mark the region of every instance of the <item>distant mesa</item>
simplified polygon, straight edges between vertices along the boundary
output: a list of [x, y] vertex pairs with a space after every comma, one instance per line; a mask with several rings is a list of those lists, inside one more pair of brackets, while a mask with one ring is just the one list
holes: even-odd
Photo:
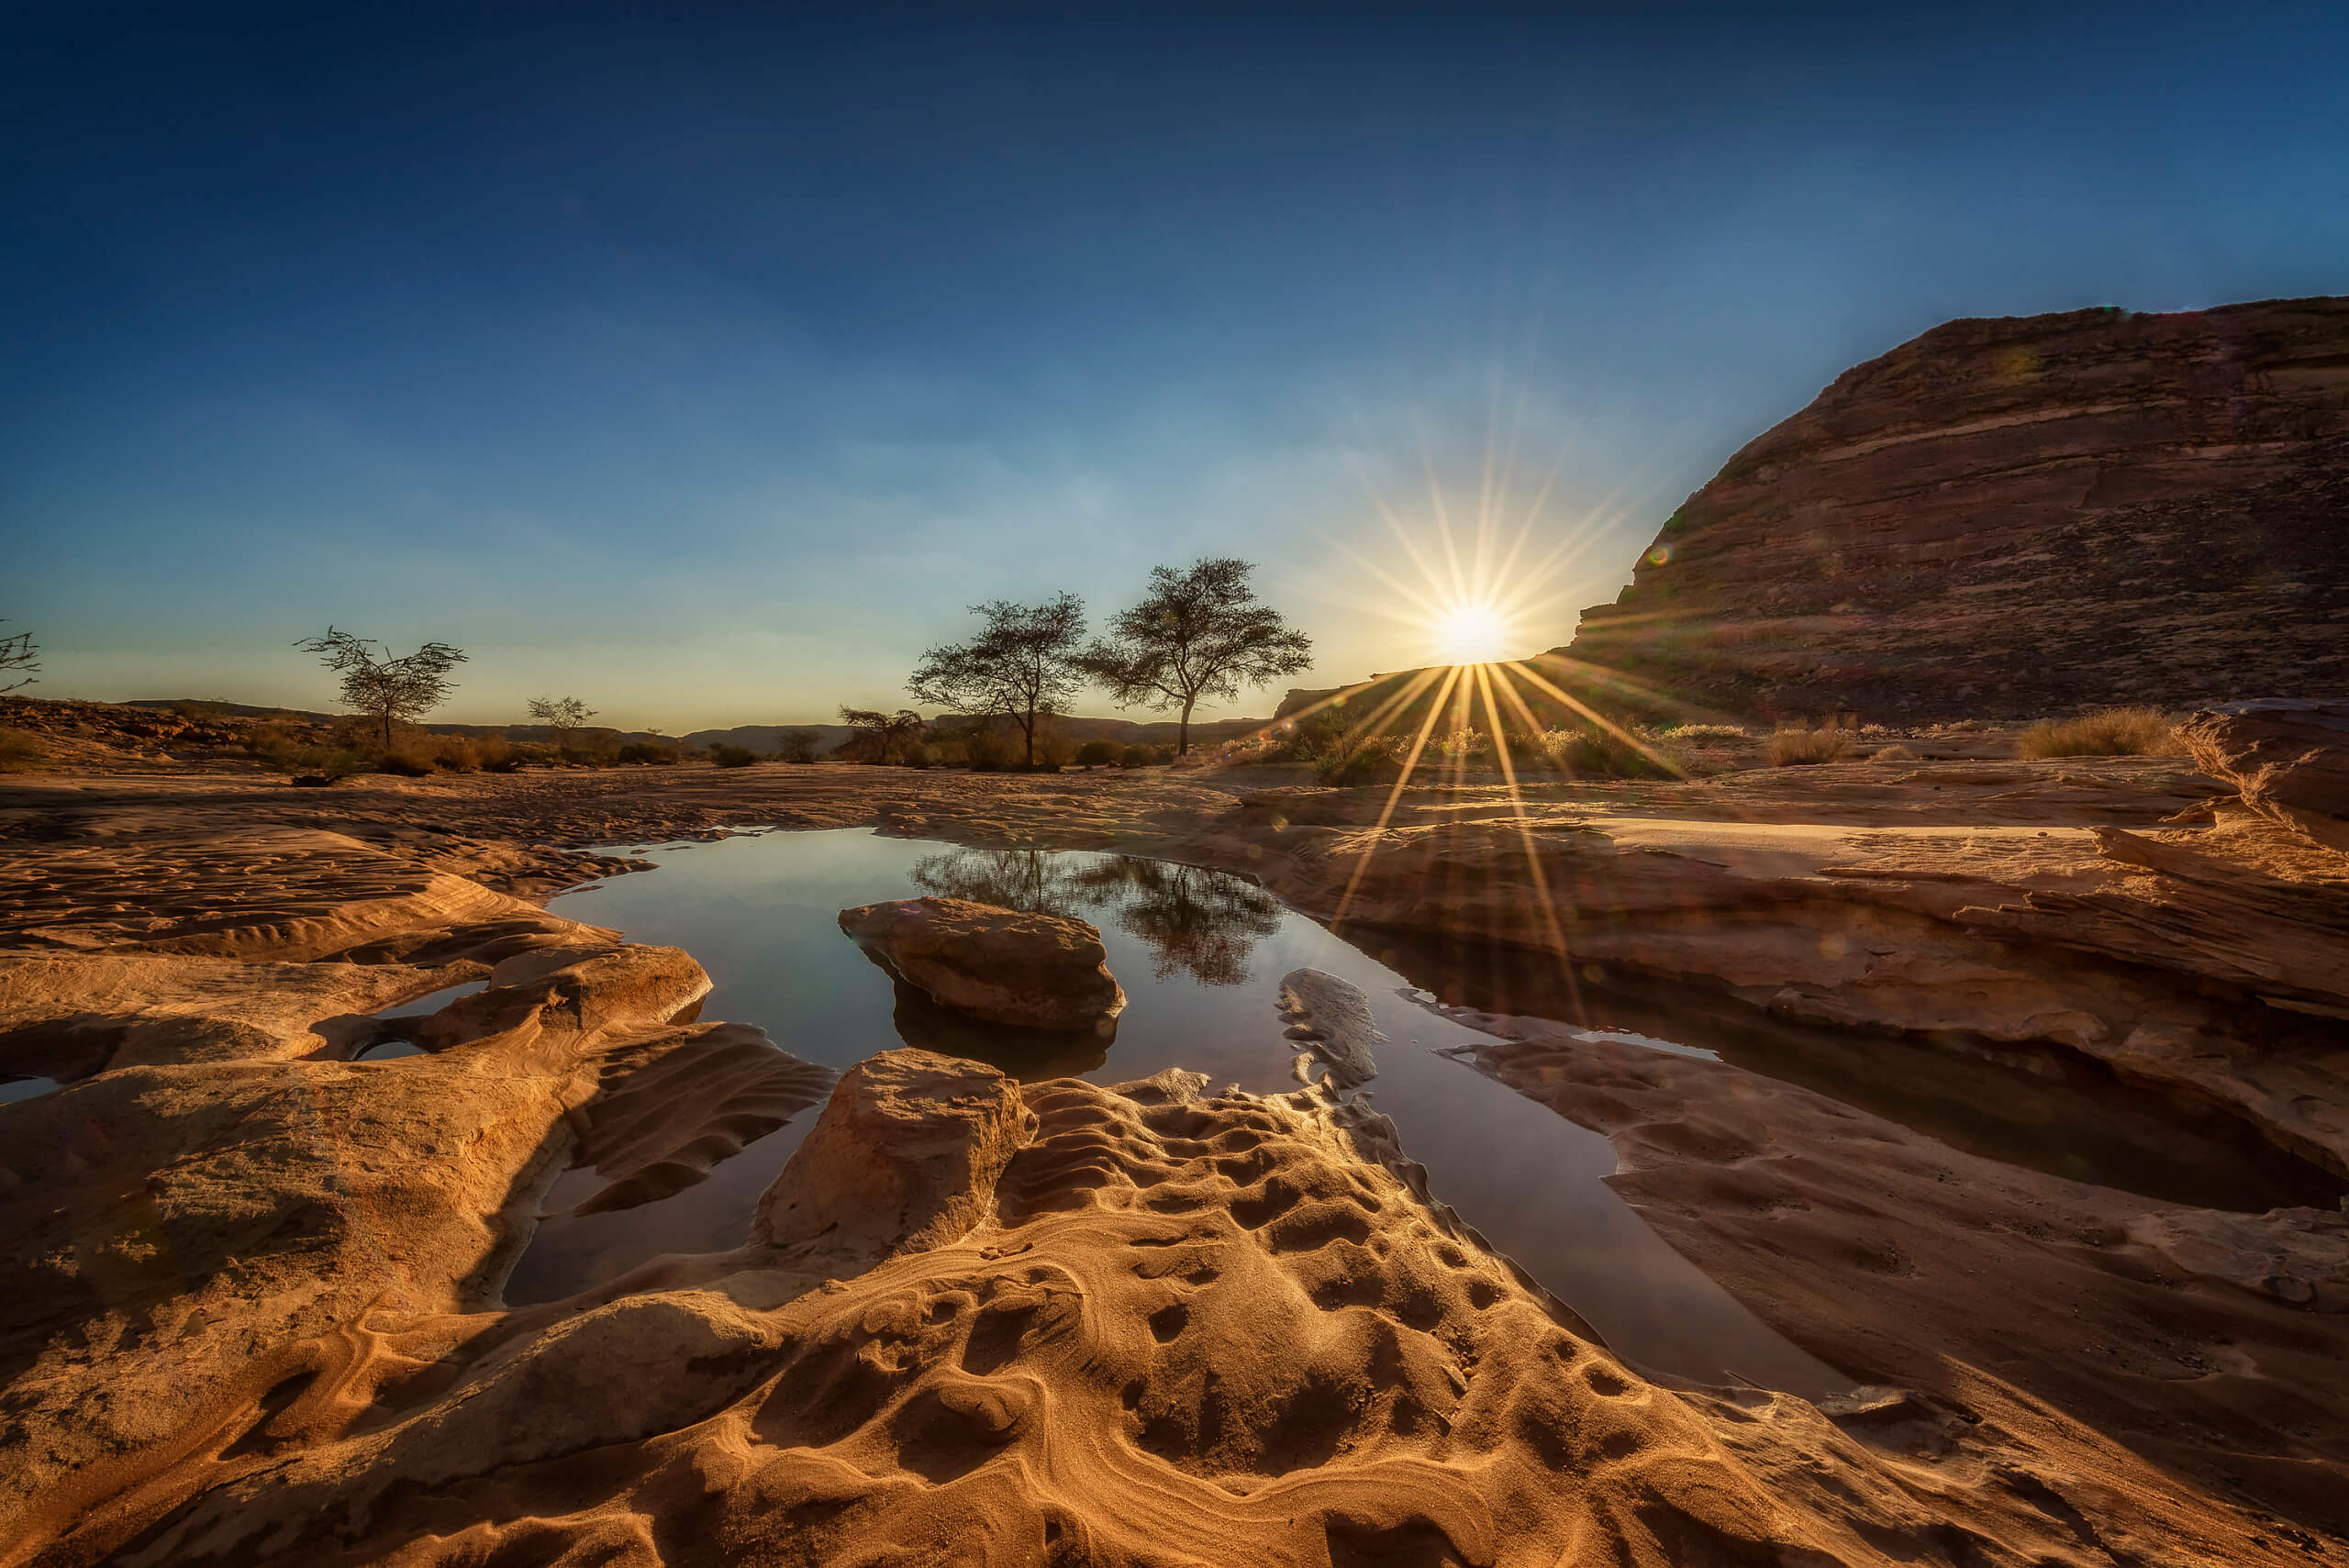
[[1664, 524], [1616, 604], [1591, 607], [1560, 659], [1614, 672], [1692, 706], [1761, 717], [1853, 710], [1887, 718], [2017, 717], [2110, 701], [2178, 707], [2280, 694], [2349, 695], [2349, 298], [2310, 298], [2154, 316], [2108, 309], [1948, 323], [1842, 376], [1808, 407], [1746, 445]]

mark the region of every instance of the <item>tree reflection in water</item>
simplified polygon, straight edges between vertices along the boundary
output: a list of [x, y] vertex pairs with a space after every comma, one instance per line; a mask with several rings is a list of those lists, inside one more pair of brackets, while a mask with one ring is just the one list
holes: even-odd
[[961, 898], [1025, 912], [1082, 917], [1092, 912], [1109, 910], [1116, 925], [1151, 948], [1157, 979], [1184, 974], [1208, 985], [1231, 985], [1246, 982], [1253, 947], [1279, 929], [1282, 907], [1271, 895], [1232, 875], [1187, 865], [1122, 856], [1106, 856], [1087, 864], [1061, 852], [1030, 849], [964, 850], [925, 856], [911, 870], [914, 883], [934, 895]]

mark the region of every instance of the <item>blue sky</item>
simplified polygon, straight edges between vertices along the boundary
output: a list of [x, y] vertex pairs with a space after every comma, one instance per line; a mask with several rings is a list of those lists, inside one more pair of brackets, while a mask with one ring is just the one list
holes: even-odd
[[1159, 562], [1239, 552], [1317, 644], [1316, 684], [1425, 662], [1431, 651], [1407, 602], [1447, 528], [1471, 565], [1480, 515], [1530, 541], [1508, 579], [1523, 653], [1565, 641], [1580, 606], [1611, 598], [1658, 522], [1734, 450], [1851, 365], [1947, 318], [2115, 305], [2149, 310], [2349, 290], [2349, 10], [2319, 7], [1030, 8], [454, 6], [77, 6], [20, 14], [0, 71], [0, 615], [46, 646], [42, 695], [203, 695], [327, 707], [332, 680], [286, 644], [332, 623], [403, 644], [437, 637], [473, 653], [446, 718], [516, 719], [528, 695], [573, 691], [619, 722], [669, 727], [822, 718], [840, 702], [894, 705], [923, 645], [962, 634], [972, 601], [1072, 589], [1106, 615]]

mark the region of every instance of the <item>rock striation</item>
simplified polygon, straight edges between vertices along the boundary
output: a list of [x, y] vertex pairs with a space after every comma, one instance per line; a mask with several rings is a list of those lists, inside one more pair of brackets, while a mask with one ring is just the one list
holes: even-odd
[[1127, 998], [1108, 969], [1098, 929], [1084, 920], [1013, 910], [956, 898], [923, 898], [870, 905], [841, 911], [840, 928], [888, 971], [947, 1007], [990, 1022], [1073, 1032], [1103, 1026], [1122, 1011]]
[[2232, 705], [2194, 715], [2179, 730], [2204, 773], [2237, 784], [2243, 805], [2300, 832], [2315, 841], [2349, 855], [2349, 702], [2302, 702], [2277, 699]]
[[1588, 608], [1565, 656], [1601, 686], [1611, 673], [1665, 709], [1683, 705], [1762, 717], [1852, 711], [1888, 720], [2024, 717], [2110, 702], [2185, 706], [2266, 695], [2349, 694], [2349, 297], [2310, 298], [2153, 316], [2110, 309], [1948, 323], [1840, 377], [1808, 407], [1750, 442], [1665, 522], [1616, 604]]

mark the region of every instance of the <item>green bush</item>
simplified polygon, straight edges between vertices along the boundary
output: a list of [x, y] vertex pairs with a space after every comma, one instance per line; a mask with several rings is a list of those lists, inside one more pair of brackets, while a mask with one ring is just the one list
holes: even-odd
[[1124, 768], [1134, 768], [1165, 764], [1171, 756], [1165, 748], [1136, 743], [1125, 747], [1119, 752], [1118, 764]]
[[907, 743], [902, 753], [901, 764], [907, 767], [926, 771], [935, 764], [930, 749], [922, 742], [917, 740]]
[[748, 766], [759, 761], [759, 755], [749, 748], [726, 742], [718, 742], [711, 745], [707, 754], [714, 764], [723, 769]]
[[1120, 749], [1109, 740], [1097, 739], [1085, 741], [1077, 748], [1074, 760], [1077, 764], [1089, 769], [1116, 763], [1120, 754]]

